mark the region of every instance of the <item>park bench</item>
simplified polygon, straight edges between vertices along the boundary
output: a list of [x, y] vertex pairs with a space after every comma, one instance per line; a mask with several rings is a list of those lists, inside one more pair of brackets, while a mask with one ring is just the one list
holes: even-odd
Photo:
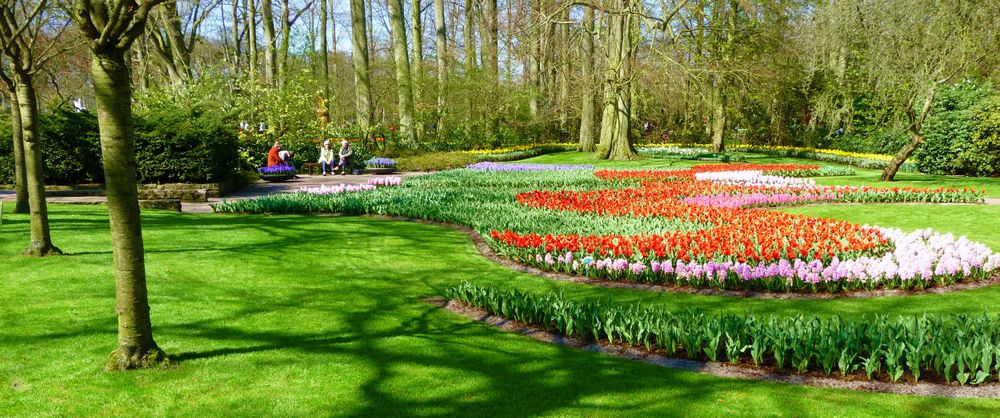
[[313, 174], [315, 170], [319, 170], [323, 169], [321, 163], [315, 163], [309, 162], [311, 163], [306, 163], [302, 164], [301, 169], [304, 173], [311, 175], [315, 175]]

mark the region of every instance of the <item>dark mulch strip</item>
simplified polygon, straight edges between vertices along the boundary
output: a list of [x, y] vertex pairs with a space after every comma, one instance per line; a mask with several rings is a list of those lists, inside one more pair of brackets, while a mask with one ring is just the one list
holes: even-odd
[[829, 377], [795, 374], [791, 374], [771, 369], [721, 363], [673, 358], [653, 353], [640, 348], [610, 343], [606, 341], [594, 342], [575, 337], [568, 337], [534, 326], [492, 315], [482, 309], [458, 302], [436, 298], [427, 301], [455, 313], [496, 327], [504, 331], [521, 334], [540, 341], [644, 362], [665, 367], [708, 374], [714, 376], [852, 390], [898, 394], [955, 398], [1000, 398], [1000, 384], [993, 383], [975, 386], [961, 386], [956, 383], [952, 385], [926, 382], [914, 383], [896, 383], [862, 380], [848, 380]]

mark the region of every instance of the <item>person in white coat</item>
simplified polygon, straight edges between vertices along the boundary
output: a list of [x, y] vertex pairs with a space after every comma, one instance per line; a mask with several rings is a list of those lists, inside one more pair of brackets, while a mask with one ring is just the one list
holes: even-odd
[[325, 140], [320, 149], [320, 154], [318, 162], [321, 166], [323, 176], [327, 176], [329, 170], [329, 174], [333, 174], [333, 171], [336, 166], [335, 157], [335, 153], [331, 146], [329, 140]]

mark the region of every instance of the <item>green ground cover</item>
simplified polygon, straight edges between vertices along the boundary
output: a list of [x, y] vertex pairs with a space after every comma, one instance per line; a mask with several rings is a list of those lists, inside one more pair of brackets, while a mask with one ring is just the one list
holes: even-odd
[[[100, 368], [115, 343], [114, 292], [106, 211], [103, 207], [52, 205], [53, 239], [69, 256], [36, 260], [17, 256], [29, 236], [26, 216], [9, 214], [9, 202], [0, 233], [0, 363], [0, 415], [491, 415], [721, 415], [949, 416], [992, 415], [1000, 400], [958, 400], [865, 393], [718, 378], [549, 345], [500, 331], [435, 308], [421, 300], [465, 281], [541, 292], [560, 291], [575, 299], [596, 298], [684, 309], [785, 316], [800, 313], [843, 316], [1000, 311], [1000, 286], [945, 294], [853, 300], [780, 301], [643, 292], [563, 283], [510, 271], [481, 257], [465, 235], [442, 227], [357, 217], [230, 215], [196, 215], [149, 211], [143, 213], [154, 329], [160, 346], [179, 360], [171, 370], [107, 373]], [[787, 211], [908, 229], [927, 228], [967, 235], [1000, 251], [999, 205], [816, 205], [782, 209]], [[530, 162], [588, 163], [581, 154], [539, 156]], [[677, 167], [687, 162], [643, 161], [623, 165], [645, 164]], [[999, 190], [995, 180], [983, 183]]]

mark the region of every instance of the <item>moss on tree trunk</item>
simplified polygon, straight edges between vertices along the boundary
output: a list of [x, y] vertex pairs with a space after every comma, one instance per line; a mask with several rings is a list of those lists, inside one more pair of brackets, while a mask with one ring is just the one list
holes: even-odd
[[147, 293], [140, 211], [138, 201], [132, 120], [130, 80], [124, 51], [113, 50], [93, 55], [91, 68], [100, 126], [101, 145], [112, 240], [116, 287], [116, 311], [118, 322], [119, 347], [111, 354], [105, 367], [110, 370], [123, 370], [148, 367], [166, 362], [166, 357], [159, 349], [153, 338]]

